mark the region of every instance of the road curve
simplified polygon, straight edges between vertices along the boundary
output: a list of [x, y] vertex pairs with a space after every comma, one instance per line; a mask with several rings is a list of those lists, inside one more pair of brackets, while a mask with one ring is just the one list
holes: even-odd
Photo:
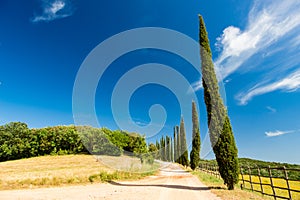
[[87, 199], [96, 200], [100, 199], [111, 200], [167, 200], [165, 199], [180, 200], [186, 199], [189, 200], [220, 200], [220, 198], [213, 194], [208, 187], [203, 184], [194, 176], [183, 170], [176, 164], [164, 163], [158, 175], [148, 177], [144, 179], [136, 181], [115, 181], [104, 184], [92, 184], [81, 186], [72, 186], [52, 188], [43, 188], [27, 190], [18, 190], [0, 191], [0, 200], [7, 200], [17, 199], [28, 200], [50, 200], [54, 199], [69, 200], [78, 199], [82, 200]]

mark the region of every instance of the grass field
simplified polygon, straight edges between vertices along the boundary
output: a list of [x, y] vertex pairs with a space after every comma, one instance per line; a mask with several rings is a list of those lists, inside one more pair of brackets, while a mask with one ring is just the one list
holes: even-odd
[[248, 199], [255, 200], [271, 200], [274, 198], [267, 197], [255, 192], [251, 192], [246, 190], [241, 190], [239, 186], [237, 185], [236, 184], [235, 190], [231, 191], [227, 190], [226, 186], [224, 185], [222, 180], [215, 177], [206, 173], [199, 171], [195, 171], [191, 173], [195, 175], [199, 178], [199, 180], [202, 182], [207, 186], [212, 188], [212, 192], [214, 193], [222, 199], [225, 200], [250, 200]]
[[[123, 180], [124, 179], [138, 179], [156, 173], [159, 167], [158, 164], [150, 165], [141, 165], [139, 159], [125, 156], [119, 157], [98, 157], [98, 159], [91, 155], [67, 155], [63, 156], [47, 156], [4, 162], [0, 162], [0, 190], [13, 189], [19, 189], [56, 186], [79, 184], [87, 184], [93, 182], [101, 182], [113, 179]], [[118, 169], [111, 167], [113, 166], [119, 166]], [[109, 162], [100, 162], [105, 160]]]
[[[274, 186], [283, 187], [283, 188], [287, 188], [287, 184], [286, 180], [278, 178], [272, 178]], [[295, 190], [299, 190], [300, 192], [300, 181], [289, 181], [290, 188]], [[288, 192], [287, 190], [277, 189], [275, 189], [275, 191], [276, 195], [285, 197], [289, 197]], [[263, 188], [264, 193], [271, 194], [273, 194], [273, 190], [272, 190], [271, 186], [268, 186], [264, 185]], [[300, 193], [292, 192], [291, 191], [292, 197], [292, 199], [300, 199]], [[269, 184], [271, 184], [270, 179], [270, 178], [261, 177], [262, 183]], [[259, 177], [257, 176], [251, 176], [252, 182], [259, 183]], [[253, 184], [253, 189], [261, 191], [261, 186], [257, 184]], [[251, 187], [250, 183], [245, 182], [245, 187], [249, 189], [251, 189]], [[250, 180], [250, 179], [249, 175], [244, 175], [244, 180]], [[241, 181], [240, 184], [242, 183]]]

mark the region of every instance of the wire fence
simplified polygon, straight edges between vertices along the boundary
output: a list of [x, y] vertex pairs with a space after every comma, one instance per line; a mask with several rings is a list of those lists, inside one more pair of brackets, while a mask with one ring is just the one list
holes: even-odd
[[[260, 167], [240, 166], [240, 183], [241, 189], [246, 189], [257, 192], [261, 193], [261, 194], [273, 197], [275, 200], [279, 199], [300, 200], [300, 179], [290, 179], [288, 174], [294, 172], [300, 173], [300, 169], [288, 169], [285, 167]], [[218, 169], [219, 166], [205, 163], [199, 165], [199, 169], [204, 172], [221, 179]]]

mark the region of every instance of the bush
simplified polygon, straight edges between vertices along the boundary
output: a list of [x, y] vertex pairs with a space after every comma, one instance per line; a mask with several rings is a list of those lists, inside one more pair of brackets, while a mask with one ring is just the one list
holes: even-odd
[[25, 123], [17, 122], [13, 122], [0, 127], [0, 162], [3, 161], [47, 155], [59, 155], [72, 154], [85, 153], [89, 152], [95, 154], [100, 155], [121, 156], [124, 150], [125, 150], [139, 156], [140, 154], [148, 152], [145, 138], [138, 134], [134, 133], [128, 133], [120, 130], [112, 131], [106, 128], [101, 129], [85, 126], [61, 126], [49, 127], [38, 129], [29, 129]]
[[144, 164], [144, 163], [149, 164], [153, 164], [154, 162], [154, 155], [153, 157], [152, 153], [144, 153], [146, 154], [142, 154], [140, 157], [141, 163]]

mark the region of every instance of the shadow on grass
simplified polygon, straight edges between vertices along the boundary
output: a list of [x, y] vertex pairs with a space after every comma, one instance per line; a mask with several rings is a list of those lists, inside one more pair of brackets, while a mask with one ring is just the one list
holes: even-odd
[[173, 189], [191, 190], [198, 191], [204, 191], [213, 189], [217, 189], [224, 190], [224, 188], [220, 187], [205, 187], [207, 186], [200, 187], [184, 186], [180, 185], [176, 185], [160, 184], [126, 184], [120, 183], [113, 181], [108, 181], [108, 183], [109, 183], [116, 186], [136, 187], [161, 187]]

